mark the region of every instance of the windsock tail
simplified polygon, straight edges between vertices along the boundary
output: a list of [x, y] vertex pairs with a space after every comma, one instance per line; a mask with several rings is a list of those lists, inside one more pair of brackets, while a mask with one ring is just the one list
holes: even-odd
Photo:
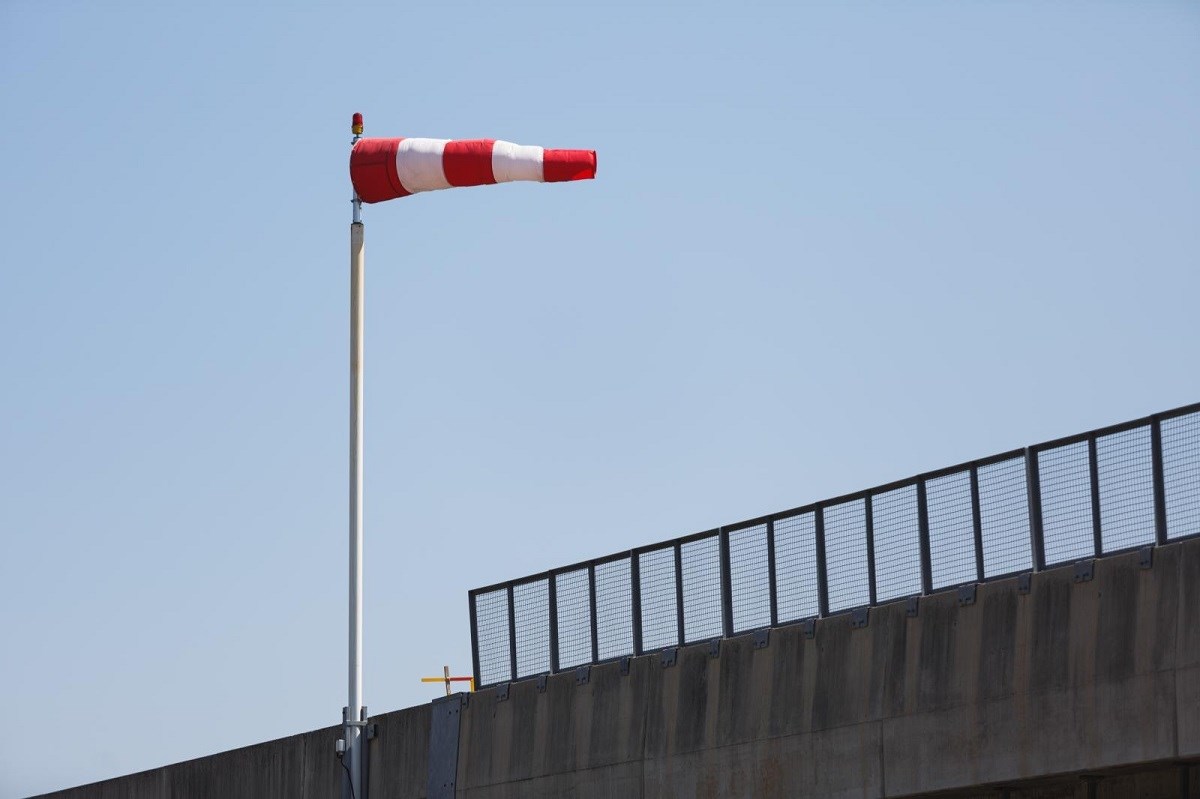
[[449, 140], [418, 138], [364, 139], [358, 141], [351, 151], [350, 168], [352, 183], [360, 199], [370, 204], [425, 191], [517, 181], [560, 182], [595, 178], [596, 152], [588, 150], [568, 150], [519, 145], [497, 140]]

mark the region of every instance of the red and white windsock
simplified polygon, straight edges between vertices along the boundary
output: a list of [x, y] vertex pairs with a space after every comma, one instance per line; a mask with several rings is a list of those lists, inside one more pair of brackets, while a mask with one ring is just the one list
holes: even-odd
[[375, 203], [425, 191], [516, 181], [554, 182], [593, 179], [596, 171], [596, 152], [589, 150], [548, 149], [537, 146], [524, 146], [498, 140], [450, 140], [423, 138], [362, 138], [352, 146], [350, 161], [351, 180], [359, 198], [365, 203]]

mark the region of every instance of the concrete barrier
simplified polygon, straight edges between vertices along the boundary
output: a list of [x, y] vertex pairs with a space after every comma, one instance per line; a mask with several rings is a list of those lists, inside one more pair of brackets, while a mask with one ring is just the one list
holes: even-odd
[[[466, 799], [682, 797], [901, 797], [936, 793], [950, 797], [1200, 797], [1200, 598], [1200, 539], [1158, 547], [1147, 569], [1136, 552], [1095, 560], [1089, 576], [1075, 565], [975, 586], [973, 597], [950, 591], [919, 598], [913, 616], [905, 601], [871, 609], [865, 627], [856, 627], [850, 613], [819, 620], [810, 631], [801, 625], [771, 629], [765, 639], [746, 636], [679, 649], [671, 659], [659, 653], [549, 676], [479, 691], [461, 709], [457, 740], [430, 752], [430, 706], [378, 715], [379, 734], [371, 743], [370, 799], [425, 798], [431, 760], [458, 763], [452, 794]], [[333, 727], [49, 795], [66, 799], [141, 799], [149, 797], [339, 797], [340, 768], [332, 753], [338, 729]]]

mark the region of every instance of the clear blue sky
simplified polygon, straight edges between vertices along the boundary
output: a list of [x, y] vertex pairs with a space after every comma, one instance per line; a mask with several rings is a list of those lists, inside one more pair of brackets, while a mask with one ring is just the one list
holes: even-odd
[[599, 150], [599, 178], [591, 184], [500, 186], [422, 196], [368, 209], [366, 700], [375, 713], [425, 702], [436, 694], [419, 676], [469, 668], [468, 588], [851, 491], [951, 463], [1200, 399], [1200, 7], [1191, 2], [974, 2], [727, 4], [129, 4], [6, 0], [0, 7], [0, 603], [0, 796], [13, 797], [95, 780], [336, 723], [345, 700], [348, 115], [363, 111], [369, 134], [480, 137]]

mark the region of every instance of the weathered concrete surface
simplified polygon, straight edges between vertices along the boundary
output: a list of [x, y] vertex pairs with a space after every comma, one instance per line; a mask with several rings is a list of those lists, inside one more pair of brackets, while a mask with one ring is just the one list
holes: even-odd
[[[812, 640], [797, 626], [772, 630], [768, 648], [755, 650], [750, 636], [723, 641], [719, 657], [711, 659], [706, 645], [680, 649], [677, 665], [663, 668], [658, 655], [637, 658], [623, 677], [616, 662], [592, 668], [589, 683], [579, 686], [573, 673], [551, 676], [543, 694], [530, 681], [512, 686], [509, 700], [498, 702], [490, 689], [474, 695], [464, 715], [458, 791], [471, 799], [529, 797], [899, 797], [946, 791], [968, 797], [975, 786], [1023, 786], [1053, 775], [1107, 775], [1107, 796], [1180, 796], [1178, 760], [1200, 757], [1200, 540], [1159, 547], [1151, 569], [1140, 569], [1136, 553], [1097, 560], [1092, 581], [1075, 582], [1073, 566], [1035, 574], [1030, 593], [1020, 594], [1017, 578], [978, 586], [975, 605], [960, 606], [955, 591], [923, 597], [916, 618], [907, 617], [903, 602], [873, 609], [865, 629], [853, 629], [848, 614], [819, 621]], [[1088, 795], [1077, 776], [1064, 783], [1028, 788], [1048, 796]], [[1140, 763], [1145, 776], [1111, 776]]]
[[[135, 774], [44, 795], [56, 799], [199, 799], [207, 797], [226, 799], [328, 799], [340, 797], [342, 768], [333, 753], [341, 726], [317, 730]], [[371, 741], [371, 796], [424, 797], [429, 711], [428, 705], [381, 715], [374, 719], [379, 725], [380, 736]]]
[[[917, 617], [907, 617], [903, 602], [872, 609], [867, 628], [853, 629], [848, 614], [821, 620], [810, 640], [799, 625], [771, 630], [768, 647], [756, 649], [750, 635], [724, 641], [716, 658], [705, 645], [681, 649], [675, 666], [663, 667], [659, 654], [635, 658], [625, 676], [617, 662], [593, 667], [585, 683], [572, 672], [550, 676], [541, 692], [534, 680], [513, 684], [505, 701], [492, 688], [473, 694], [460, 719], [457, 794], [468, 799], [680, 797], [897, 797], [933, 794], [955, 799], [1009, 796], [1018, 799], [1200, 797], [1200, 638], [1200, 539], [1156, 548], [1152, 570], [1139, 568], [1136, 553], [1096, 560], [1093, 581], [1075, 582], [1072, 566], [1034, 575], [1030, 593], [1021, 594], [1016, 578], [978, 586], [974, 605], [960, 606], [955, 591], [921, 598]], [[330, 728], [54, 794], [65, 799], [143, 799], [147, 797], [339, 797], [340, 768], [332, 753], [338, 729]], [[371, 742], [371, 799], [425, 797], [431, 709], [427, 706], [379, 716], [380, 736]]]

